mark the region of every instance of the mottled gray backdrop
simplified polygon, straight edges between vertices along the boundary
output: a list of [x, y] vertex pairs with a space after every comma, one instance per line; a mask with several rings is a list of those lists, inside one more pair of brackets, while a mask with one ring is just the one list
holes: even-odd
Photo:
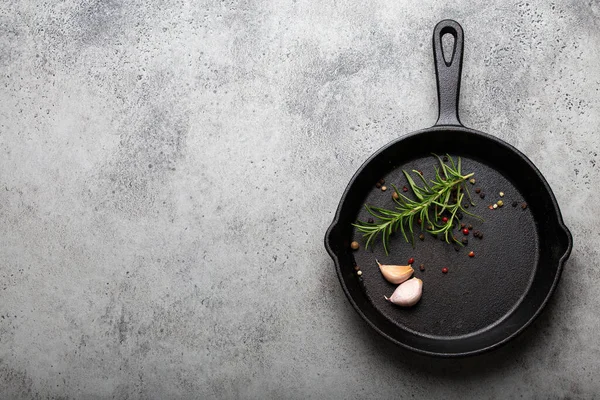
[[[115, 399], [240, 398], [270, 399], [451, 398], [593, 398], [600, 390], [600, 222], [598, 206], [600, 179], [600, 4], [596, 1], [497, 0], [325, 1], [66, 1], [3, 0], [0, 15], [0, 398]], [[431, 44], [432, 27], [442, 18], [454, 18], [464, 26], [466, 40], [461, 101], [462, 121], [468, 126], [495, 134], [525, 152], [548, 178], [574, 236], [574, 248], [557, 292], [543, 316], [520, 339], [491, 355], [464, 360], [431, 360], [401, 351], [374, 334], [347, 303], [321, 242], [349, 177], [371, 153], [399, 135], [432, 125], [437, 115]]]

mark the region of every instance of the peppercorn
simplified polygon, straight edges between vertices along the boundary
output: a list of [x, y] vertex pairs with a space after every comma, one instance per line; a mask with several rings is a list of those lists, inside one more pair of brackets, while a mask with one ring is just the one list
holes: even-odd
[[360, 246], [358, 242], [354, 241], [350, 244], [351, 249], [355, 250], [359, 249]]
[[526, 204], [525, 202], [521, 204], [521, 207], [524, 211], [527, 207], [527, 202]]
[[479, 194], [481, 191], [481, 189], [480, 188], [476, 188], [475, 191], [475, 193]]
[[463, 207], [466, 209], [467, 208], [469, 208], [469, 204], [467, 203], [465, 203]]
[[470, 251], [468, 255], [470, 257], [474, 257], [475, 255], [474, 251]]
[[466, 228], [464, 228], [463, 230], [462, 228], [462, 232], [465, 236], [469, 234], [469, 230]]
[[374, 223], [374, 219], [372, 218], [368, 218], [368, 223]]
[[455, 251], [458, 252], [460, 251], [461, 247], [460, 245], [456, 244], [454, 246]]
[[517, 207], [518, 203], [517, 201], [513, 201], [512, 205], [513, 207]]
[[473, 228], [472, 224], [469, 224], [467, 227], [468, 230], [472, 230]]
[[504, 197], [504, 192], [499, 192], [499, 196], [502, 197]]
[[468, 243], [468, 239], [465, 237], [463, 237], [461, 241], [464, 245], [467, 245]]
[[502, 207], [504, 204], [502, 200], [499, 200], [497, 203], [498, 207]]
[[493, 205], [489, 205], [488, 207], [491, 211], [492, 210], [494, 209]]
[[419, 236], [419, 239], [422, 241], [424, 241], [425, 237], [423, 233], [422, 232]]
[[421, 218], [419, 218], [418, 217], [417, 222], [420, 226], [422, 223], [422, 222]]
[[385, 184], [385, 180], [383, 178], [379, 180], [379, 182], [381, 185]]
[[442, 216], [442, 221], [443, 223], [447, 223], [448, 222], [448, 218], [444, 216], [443, 218]]
[[360, 268], [357, 264], [354, 268], [356, 272], [357, 271], [361, 269]]
[[485, 198], [485, 193], [481, 192], [479, 195], [480, 198], [483, 199]]
[[381, 191], [386, 191], [387, 189], [387, 187], [385, 186], [381, 186]]
[[408, 192], [408, 187], [407, 186], [403, 186], [402, 190], [404, 191], [402, 192]]
[[414, 257], [413, 259], [412, 257], [408, 259], [408, 263], [409, 265], [414, 263]]
[[360, 276], [362, 275], [362, 271], [358, 270], [360, 271], [357, 271], [357, 275]]
[[377, 182], [375, 186], [377, 187], [375, 188], [381, 188], [382, 185], [378, 182]]
[[425, 268], [424, 264], [420, 264], [419, 268], [422, 272], [423, 270], [424, 272]]
[[461, 229], [464, 229], [466, 227], [465, 223], [461, 223], [460, 225]]
[[473, 178], [472, 178], [468, 181], [472, 184], [475, 184], [476, 182], [477, 181]]
[[423, 172], [421, 170], [417, 170], [417, 172], [421, 175], [423, 175]]
[[442, 273], [447, 274], [449, 270], [448, 269], [447, 267], [443, 267], [442, 269]]
[[447, 155], [443, 156], [443, 161], [446, 162], [449, 160]]
[[493, 206], [494, 209], [497, 209], [498, 208], [498, 204], [496, 203], [494, 203]]
[[399, 198], [399, 196], [397, 192], [395, 192], [392, 194], [392, 198], [395, 200], [398, 200]]

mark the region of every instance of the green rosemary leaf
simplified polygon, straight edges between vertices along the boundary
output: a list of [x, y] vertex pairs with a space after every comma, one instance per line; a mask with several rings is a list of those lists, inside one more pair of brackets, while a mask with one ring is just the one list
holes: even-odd
[[414, 181], [407, 171], [403, 171], [404, 174], [410, 186], [410, 187], [417, 198], [422, 201], [423, 199], [420, 188], [417, 187]]

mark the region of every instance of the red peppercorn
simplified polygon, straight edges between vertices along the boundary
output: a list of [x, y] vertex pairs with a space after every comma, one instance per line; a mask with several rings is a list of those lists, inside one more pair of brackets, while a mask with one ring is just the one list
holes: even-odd
[[468, 255], [470, 257], [474, 257], [475, 255], [474, 251], [470, 251]]
[[405, 185], [402, 190], [404, 191], [402, 192], [408, 192], [408, 189]]
[[469, 234], [469, 230], [466, 228], [465, 227], [462, 231], [462, 232], [464, 235], [468, 235]]
[[448, 218], [447, 217], [443, 217], [442, 220], [443, 223], [447, 223], [448, 222]]
[[412, 257], [408, 259], [408, 264], [413, 264], [414, 262], [414, 257], [413, 259]]
[[447, 267], [443, 267], [442, 269], [442, 273], [444, 273], [444, 274], [448, 273], [448, 269]]

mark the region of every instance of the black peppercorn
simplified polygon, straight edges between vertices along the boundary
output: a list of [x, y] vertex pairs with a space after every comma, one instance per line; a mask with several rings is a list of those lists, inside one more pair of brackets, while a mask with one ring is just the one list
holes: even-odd
[[513, 201], [512, 205], [513, 207], [517, 207], [518, 203], [517, 201]]
[[368, 223], [374, 223], [374, 219], [372, 218], [368, 218]]
[[485, 197], [485, 193], [481, 192], [483, 193], [480, 193], [479, 197], [482, 199], [486, 198]]
[[475, 191], [475, 193], [479, 194], [481, 191], [481, 189], [480, 188], [476, 188]]

